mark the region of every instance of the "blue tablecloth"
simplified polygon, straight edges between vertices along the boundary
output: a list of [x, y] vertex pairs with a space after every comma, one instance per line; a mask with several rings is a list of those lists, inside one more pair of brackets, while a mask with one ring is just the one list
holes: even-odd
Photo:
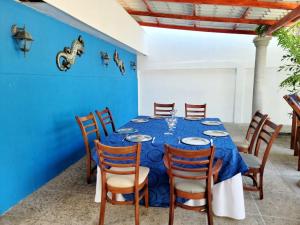
[[[149, 188], [150, 206], [169, 206], [169, 182], [167, 173], [163, 163], [164, 148], [164, 144], [166, 144], [183, 149], [193, 150], [206, 148], [210, 146], [192, 146], [178, 143], [178, 138], [196, 136], [210, 139], [210, 137], [203, 134], [203, 131], [208, 130], [225, 130], [224, 125], [216, 126], [210, 126], [204, 125], [199, 121], [189, 121], [179, 117], [177, 125], [174, 135], [170, 136], [163, 135], [167, 130], [167, 124], [165, 120], [161, 119], [149, 119], [149, 122], [143, 123], [136, 123], [130, 122], [123, 126], [123, 128], [128, 127], [136, 128], [138, 130], [138, 134], [146, 134], [156, 138], [154, 144], [151, 141], [142, 143], [141, 159], [141, 165], [150, 168], [149, 181]], [[223, 181], [239, 173], [244, 173], [248, 171], [248, 167], [239, 154], [237, 149], [230, 136], [225, 137], [219, 137], [212, 139], [216, 148], [215, 156], [215, 160], [222, 159], [223, 164], [219, 174], [219, 182]], [[103, 138], [102, 143], [113, 146], [124, 146], [133, 145], [134, 143], [123, 141], [125, 135], [114, 133], [105, 138]], [[93, 152], [93, 157], [97, 163], [98, 161], [98, 156]], [[206, 118], [205, 120], [219, 120], [215, 118]]]

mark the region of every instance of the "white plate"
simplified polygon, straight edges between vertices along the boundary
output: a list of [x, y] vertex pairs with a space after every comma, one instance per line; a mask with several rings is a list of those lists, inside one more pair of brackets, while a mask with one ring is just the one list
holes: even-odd
[[202, 121], [201, 123], [205, 125], [213, 126], [222, 125], [222, 122], [218, 121]]
[[136, 119], [132, 119], [131, 122], [140, 123], [148, 122], [150, 120], [143, 118], [138, 118]]
[[144, 135], [138, 134], [136, 135], [130, 135], [126, 137], [126, 140], [132, 142], [142, 142], [149, 141], [153, 138], [152, 137], [148, 135]]
[[163, 119], [167, 117], [157, 116], [150, 116], [151, 119]]
[[186, 120], [197, 121], [203, 119], [200, 117], [185, 117], [184, 119]]
[[128, 134], [137, 132], [139, 130], [132, 128], [120, 128], [122, 129], [118, 129], [116, 132], [120, 134]]
[[204, 134], [210, 136], [221, 137], [228, 136], [229, 134], [228, 132], [220, 130], [207, 130], [203, 132]]
[[182, 143], [190, 145], [205, 145], [210, 144], [210, 141], [207, 139], [199, 137], [185, 137], [187, 138], [183, 138], [181, 141]]

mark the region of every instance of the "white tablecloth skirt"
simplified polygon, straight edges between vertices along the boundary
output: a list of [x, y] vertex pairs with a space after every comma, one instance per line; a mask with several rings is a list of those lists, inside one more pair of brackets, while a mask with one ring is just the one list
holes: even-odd
[[[243, 189], [242, 178], [240, 173], [233, 177], [217, 184], [213, 185], [213, 201], [212, 203], [213, 211], [216, 216], [233, 218], [234, 219], [241, 220], [245, 219], [245, 210]], [[97, 178], [96, 187], [95, 202], [101, 202], [101, 174], [100, 169], [101, 168], [97, 167]], [[184, 204], [191, 205], [199, 205], [203, 204], [203, 202], [192, 200], [190, 200]], [[121, 194], [116, 196], [118, 201], [123, 201], [125, 200]]]

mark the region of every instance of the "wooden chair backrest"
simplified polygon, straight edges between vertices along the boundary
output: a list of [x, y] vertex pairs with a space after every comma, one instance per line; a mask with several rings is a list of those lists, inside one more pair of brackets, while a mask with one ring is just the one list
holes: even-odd
[[256, 112], [253, 116], [248, 128], [246, 135], [246, 140], [250, 141], [249, 147], [248, 149], [249, 153], [251, 153], [257, 139], [257, 137], [260, 131], [267, 119], [268, 116], [269, 115], [260, 113], [260, 111], [256, 111]]
[[104, 110], [100, 111], [96, 110], [96, 114], [97, 114], [100, 121], [103, 129], [104, 131], [105, 136], [108, 136], [108, 132], [107, 125], [111, 124], [111, 125], [113, 132], [116, 132], [116, 130], [112, 115], [112, 114], [108, 107], [107, 106]]
[[298, 118], [299, 121], [300, 119], [300, 98], [297, 94], [293, 94], [291, 95], [285, 95], [284, 98], [288, 103], [294, 111], [296, 114]]
[[282, 127], [282, 125], [277, 125], [269, 120], [270, 119], [267, 119], [259, 133], [256, 144], [254, 155], [258, 157], [259, 151], [261, 151], [261, 143], [265, 142], [265, 148], [262, 159], [261, 166], [261, 170], [263, 170], [267, 161], [270, 151], [275, 140], [279, 134], [280, 131]]
[[75, 117], [78, 124], [81, 130], [84, 141], [86, 152], [88, 157], [90, 158], [91, 156], [91, 151], [92, 147], [91, 147], [90, 143], [94, 141], [95, 139], [100, 140], [100, 136], [99, 129], [97, 124], [96, 119], [93, 113], [91, 113], [86, 116], [81, 117], [77, 116]]
[[[207, 149], [193, 150], [185, 150], [172, 147], [168, 145], [165, 145], [165, 151], [164, 162], [168, 171], [170, 179], [170, 183], [174, 183], [174, 178], [176, 177], [184, 179], [193, 180], [206, 180], [206, 187], [209, 193], [210, 191], [212, 182], [212, 172], [214, 156], [215, 150], [214, 145]], [[181, 172], [193, 172], [186, 175], [179, 172]]]
[[[105, 181], [106, 177], [106, 173], [121, 175], [130, 175], [135, 174], [135, 187], [139, 186], [138, 185], [139, 177], [140, 154], [141, 148], [141, 144], [139, 143], [135, 145], [131, 146], [121, 147], [114, 147], [105, 145], [101, 143], [97, 140], [95, 140], [95, 144], [100, 163], [99, 162], [102, 175], [102, 181]], [[117, 170], [121, 168], [122, 170]], [[126, 170], [123, 169], [126, 168]]]
[[174, 110], [175, 104], [175, 103], [166, 104], [158, 103], [154, 103], [154, 116], [171, 116], [171, 111]]
[[206, 118], [206, 104], [202, 104], [198, 105], [185, 103], [185, 117], [193, 117]]

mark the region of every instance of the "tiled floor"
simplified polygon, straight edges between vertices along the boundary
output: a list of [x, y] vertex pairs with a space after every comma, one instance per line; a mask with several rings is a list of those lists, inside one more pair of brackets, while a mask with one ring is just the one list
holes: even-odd
[[[84, 160], [80, 160], [60, 175], [41, 188], [0, 218], [0, 225], [96, 225], [98, 220], [99, 212], [99, 205], [94, 203], [95, 183], [89, 185], [85, 183], [85, 164]], [[288, 149], [289, 143], [289, 136], [281, 136], [273, 147], [265, 173], [265, 195], [264, 200], [258, 200], [258, 195], [255, 193], [245, 193], [246, 213], [246, 219], [242, 221], [233, 220], [224, 218], [214, 217], [214, 224], [246, 224], [253, 225], [257, 224], [288, 225], [300, 225], [300, 186], [297, 185], [300, 180], [300, 172], [296, 171], [297, 158], [292, 155], [292, 151]], [[113, 206], [107, 204], [105, 224], [116, 225], [127, 225], [134, 224], [134, 209], [130, 206]], [[140, 220], [142, 225], [166, 225], [168, 222], [168, 208], [148, 208], [140, 207]], [[206, 224], [206, 215], [184, 210], [178, 208], [175, 212], [175, 224], [187, 225]], [[238, 126], [227, 123], [226, 127], [235, 138], [239, 138], [245, 130]]]

